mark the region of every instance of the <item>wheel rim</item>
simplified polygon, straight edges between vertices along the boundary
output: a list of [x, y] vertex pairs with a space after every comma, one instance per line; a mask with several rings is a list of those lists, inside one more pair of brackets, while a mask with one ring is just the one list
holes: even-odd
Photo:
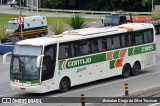
[[140, 65], [135, 64], [137, 65], [134, 65], [133, 69], [134, 73], [138, 73], [140, 69], [139, 66]]
[[67, 89], [68, 88], [68, 84], [67, 81], [62, 81], [61, 85], [62, 89]]

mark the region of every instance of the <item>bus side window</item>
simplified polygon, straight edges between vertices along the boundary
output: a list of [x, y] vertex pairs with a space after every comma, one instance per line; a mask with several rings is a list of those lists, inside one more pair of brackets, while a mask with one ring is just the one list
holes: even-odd
[[73, 56], [73, 51], [71, 45], [72, 47], [72, 44], [68, 44], [64, 43], [65, 44], [60, 44], [59, 51], [59, 58], [61, 59], [68, 58]]
[[121, 39], [122, 47], [126, 47], [131, 46], [130, 34], [126, 35], [121, 35]]
[[144, 39], [144, 43], [149, 43], [153, 41], [153, 35], [152, 31], [148, 30], [150, 31], [144, 31], [143, 33]]
[[113, 47], [114, 45], [113, 49], [120, 48], [120, 37], [118, 36], [116, 36], [112, 38], [113, 40]]
[[102, 38], [102, 51], [106, 51], [107, 49], [107, 43], [106, 38]]
[[107, 50], [113, 49], [112, 40], [112, 38], [111, 37], [107, 37]]
[[76, 56], [80, 56], [81, 54], [80, 46], [77, 44], [75, 44], [74, 47], [74, 55]]
[[83, 55], [91, 53], [91, 42], [89, 41], [81, 41], [79, 45], [80, 46], [80, 50], [82, 56]]
[[135, 36], [135, 41], [136, 45], [142, 44], [143, 42], [143, 37], [141, 32], [136, 32], [134, 36]]
[[92, 52], [94, 53], [99, 52], [99, 45], [97, 40], [92, 40]]
[[132, 34], [130, 37], [131, 43], [132, 46], [136, 45], [135, 37], [136, 36]]

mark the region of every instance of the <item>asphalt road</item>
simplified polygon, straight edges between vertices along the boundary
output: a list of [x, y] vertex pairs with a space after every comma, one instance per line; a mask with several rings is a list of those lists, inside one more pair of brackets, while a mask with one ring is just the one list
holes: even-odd
[[[25, 15], [29, 15], [27, 16], [34, 15], [41, 15], [51, 17], [70, 17], [74, 15], [74, 13], [67, 13], [67, 15], [63, 13], [58, 12], [60, 13], [56, 12], [42, 12], [44, 11], [36, 13], [38, 12], [36, 11], [34, 11], [22, 10], [22, 14]], [[2, 13], [15, 14], [20, 14], [20, 10], [16, 9], [13, 9], [9, 6], [2, 6]], [[82, 16], [85, 18], [99, 18], [103, 19], [105, 15], [96, 15], [90, 14], [86, 14]]]

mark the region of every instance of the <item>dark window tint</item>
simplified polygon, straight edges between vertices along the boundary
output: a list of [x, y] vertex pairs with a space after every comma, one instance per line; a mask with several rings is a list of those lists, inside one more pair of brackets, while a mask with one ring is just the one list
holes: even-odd
[[120, 48], [120, 40], [119, 36], [115, 36], [114, 38], [113, 36], [113, 49]]
[[73, 48], [73, 44], [65, 43], [64, 44], [60, 44], [59, 49], [59, 57], [60, 59], [72, 57], [74, 53]]
[[107, 49], [107, 43], [106, 38], [102, 38], [102, 50], [100, 51], [106, 51]]
[[127, 35], [121, 35], [121, 41], [122, 47], [132, 46], [131, 45], [131, 43], [130, 34], [125, 34]]
[[144, 43], [149, 43], [153, 41], [153, 33], [150, 29], [150, 31], [145, 31], [143, 32], [144, 38]]
[[143, 42], [143, 37], [141, 32], [137, 32], [133, 35], [135, 35], [135, 41], [136, 45], [144, 43]]
[[94, 40], [96, 39], [92, 40], [92, 52], [94, 53], [99, 52], [99, 45], [98, 40]]
[[113, 49], [112, 40], [111, 36], [110, 38], [109, 36], [107, 39], [107, 50]]
[[42, 73], [42, 81], [52, 78], [54, 74], [56, 59], [56, 54], [57, 46], [55, 45], [48, 45], [50, 46], [46, 46], [44, 50], [43, 64]]

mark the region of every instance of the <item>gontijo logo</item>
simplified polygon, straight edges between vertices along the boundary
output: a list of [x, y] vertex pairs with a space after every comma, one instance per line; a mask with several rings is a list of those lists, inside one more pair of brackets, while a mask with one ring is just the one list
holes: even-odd
[[70, 67], [72, 67], [86, 64], [91, 63], [91, 58], [84, 58], [86, 59], [82, 59], [73, 61], [69, 61], [67, 65]]

